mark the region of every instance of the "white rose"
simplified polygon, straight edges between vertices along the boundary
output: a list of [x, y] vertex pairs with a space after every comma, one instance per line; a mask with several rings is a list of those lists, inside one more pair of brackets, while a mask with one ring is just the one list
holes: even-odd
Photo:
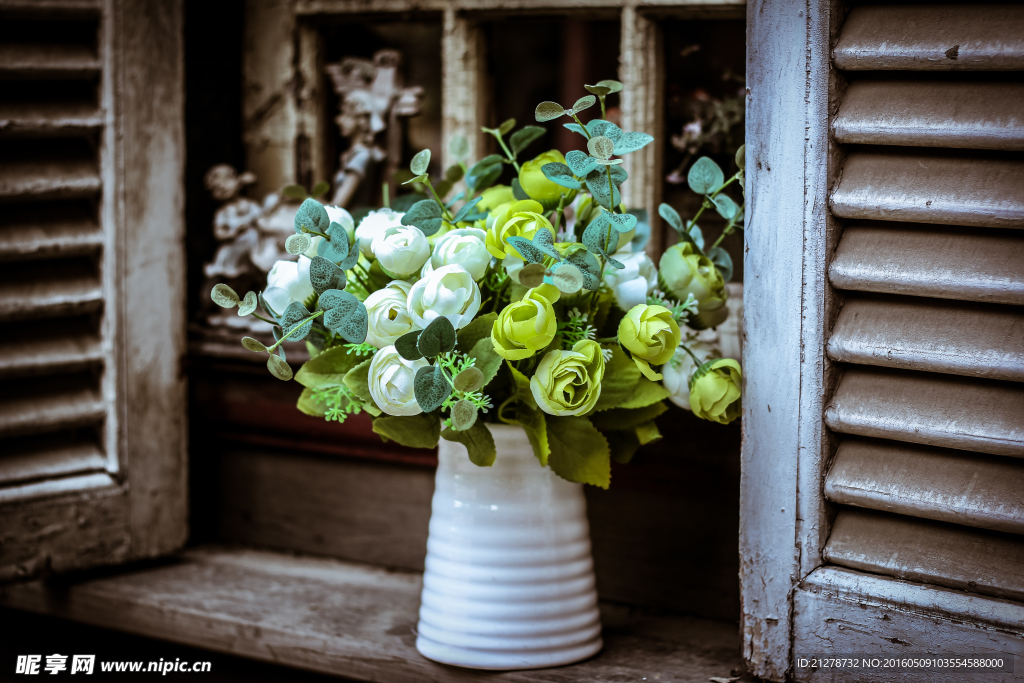
[[264, 299], [274, 309], [277, 314], [282, 314], [289, 304], [294, 301], [304, 303], [314, 292], [309, 276], [310, 258], [300, 254], [298, 261], [277, 261], [268, 274], [267, 287], [263, 294]]
[[394, 346], [386, 346], [373, 355], [369, 370], [369, 390], [374, 401], [378, 408], [389, 415], [402, 416], [416, 415], [422, 411], [414, 396], [414, 380], [418, 369], [429, 364], [425, 359], [407, 361], [400, 356]]
[[645, 252], [631, 252], [628, 247], [615, 253], [613, 257], [624, 265], [624, 269], [606, 268], [604, 278], [604, 282], [612, 289], [617, 303], [623, 311], [629, 311], [633, 306], [647, 303], [647, 296], [657, 284], [657, 269], [655, 265]]
[[413, 226], [391, 226], [376, 234], [371, 245], [371, 249], [381, 267], [397, 279], [403, 279], [418, 272], [430, 256], [430, 246], [421, 230]]
[[358, 242], [360, 250], [367, 259], [373, 259], [372, 243], [375, 236], [390, 227], [401, 226], [401, 220], [405, 214], [385, 208], [370, 212], [364, 217], [355, 231], [355, 237]]
[[[670, 400], [677, 405], [687, 410], [691, 410], [689, 400], [689, 379], [697, 367], [690, 355], [680, 346], [671, 360], [662, 366], [663, 382], [664, 387], [670, 392]], [[695, 354], [702, 364], [713, 358], [721, 357], [721, 353], [713, 344], [703, 341], [689, 341], [686, 346]]]
[[446, 317], [457, 330], [469, 324], [479, 310], [481, 302], [481, 292], [471, 275], [463, 266], [455, 264], [443, 266], [434, 270], [411, 287], [407, 303], [407, 308], [417, 328], [424, 329], [437, 317]]
[[365, 342], [380, 348], [393, 345], [399, 337], [414, 330], [414, 323], [407, 310], [407, 301], [411, 283], [395, 279], [384, 288], [370, 294], [364, 302], [368, 316], [368, 330]]
[[525, 262], [524, 260], [513, 255], [509, 254], [501, 262], [501, 263], [505, 270], [507, 275], [511, 278], [513, 282], [519, 283], [519, 274], [525, 266]]
[[483, 278], [492, 258], [485, 246], [485, 231], [477, 228], [459, 228], [446, 233], [435, 243], [432, 256], [428, 261], [429, 266], [424, 266], [428, 269], [423, 274], [424, 278], [432, 270], [444, 266], [456, 264], [461, 265], [470, 273], [474, 280], [478, 281]]

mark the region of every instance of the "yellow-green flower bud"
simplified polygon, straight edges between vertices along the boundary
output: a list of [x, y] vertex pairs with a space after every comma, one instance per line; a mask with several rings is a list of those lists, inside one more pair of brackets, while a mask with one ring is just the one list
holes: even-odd
[[617, 339], [629, 351], [641, 372], [650, 380], [655, 381], [662, 379], [662, 375], [652, 370], [651, 365], [662, 365], [670, 360], [681, 340], [681, 331], [669, 310], [663, 306], [640, 304], [630, 309], [619, 325]]
[[529, 197], [538, 200], [549, 200], [556, 199], [569, 190], [553, 182], [544, 175], [542, 168], [546, 163], [565, 163], [565, 158], [559, 150], [552, 149], [536, 157], [532, 160], [522, 164], [519, 174], [519, 182], [523, 189]]
[[543, 208], [538, 202], [531, 200], [524, 200], [510, 204], [500, 213], [496, 216], [493, 223], [486, 233], [485, 244], [487, 251], [499, 259], [504, 259], [508, 254], [521, 258], [523, 257], [508, 243], [508, 239], [516, 236], [531, 240], [538, 231], [544, 229], [550, 231], [554, 239], [555, 231], [548, 219], [542, 215]]
[[474, 212], [489, 212], [504, 204], [516, 201], [511, 187], [504, 185], [495, 185], [481, 192], [481, 200], [476, 206]]
[[541, 410], [554, 416], [573, 416], [585, 414], [593, 408], [601, 394], [601, 384], [605, 369], [605, 363], [600, 344], [591, 340], [583, 340], [576, 343], [571, 350], [554, 350], [547, 353], [540, 362], [530, 382], [531, 392]]
[[716, 359], [694, 375], [690, 387], [690, 407], [694, 414], [701, 418], [727, 425], [741, 415], [741, 382], [742, 376], [740, 363], [733, 359]]
[[672, 296], [683, 303], [692, 292], [696, 300], [700, 311], [713, 311], [723, 306], [727, 297], [724, 281], [720, 273], [710, 259], [695, 252], [693, 245], [687, 241], [674, 245], [665, 251], [659, 263], [659, 273]]
[[550, 284], [542, 284], [537, 287], [529, 290], [521, 301], [510, 303], [502, 311], [492, 326], [491, 339], [496, 353], [507, 360], [513, 361], [533, 356], [551, 343], [557, 332], [557, 320], [552, 304], [557, 301], [560, 295], [559, 290]]

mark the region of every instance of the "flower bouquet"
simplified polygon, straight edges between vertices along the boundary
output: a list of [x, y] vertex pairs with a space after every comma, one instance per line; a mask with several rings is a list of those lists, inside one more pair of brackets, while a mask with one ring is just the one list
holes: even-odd
[[[609, 487], [612, 459], [627, 463], [639, 447], [661, 437], [655, 419], [667, 409], [666, 398], [686, 406], [699, 417], [727, 424], [740, 414], [740, 366], [697, 339], [698, 331], [724, 322], [731, 261], [717, 243], [705, 251], [700, 228], [663, 203], [658, 212], [680, 237], [655, 266], [644, 250], [649, 232], [646, 212], [623, 207], [619, 188], [628, 179], [620, 158], [653, 142], [649, 134], [624, 130], [602, 117], [583, 122], [581, 115], [622, 85], [604, 80], [568, 108], [549, 101], [536, 106], [537, 122], [572, 119], [564, 125], [580, 135], [581, 150], [547, 152], [520, 164], [519, 155], [545, 131], [537, 125], [514, 129], [514, 119], [488, 130], [502, 151], [468, 165], [465, 139], [455, 138], [449, 150], [457, 161], [435, 185], [427, 172], [432, 152], [424, 149], [411, 160], [409, 184], [425, 197], [401, 212], [385, 206], [355, 223], [345, 210], [307, 199], [299, 207], [287, 248], [299, 262], [277, 264], [263, 293], [248, 292], [242, 299], [225, 284], [214, 287], [213, 301], [272, 323], [276, 342], [270, 346], [248, 336], [241, 341], [248, 350], [268, 354], [267, 367], [279, 380], [293, 379], [281, 343], [306, 339], [311, 357], [294, 376], [305, 387], [297, 407], [305, 413], [340, 421], [363, 410], [372, 416], [375, 433], [410, 447], [441, 447], [420, 625], [420, 651], [439, 661], [485, 668], [546, 666], [590, 656], [600, 643], [581, 484]], [[725, 235], [741, 226], [742, 208], [721, 191], [734, 181], [743, 182], [743, 151], [736, 158], [740, 171], [727, 181], [719, 166], [702, 157], [689, 173], [690, 188], [707, 196], [703, 204], [729, 220]], [[487, 626], [510, 619], [531, 625], [517, 636]], [[518, 174], [509, 187], [493, 184], [509, 164]], [[535, 601], [545, 608], [534, 613], [522, 606]], [[481, 601], [509, 609], [483, 610]], [[492, 519], [499, 509], [512, 517]]]

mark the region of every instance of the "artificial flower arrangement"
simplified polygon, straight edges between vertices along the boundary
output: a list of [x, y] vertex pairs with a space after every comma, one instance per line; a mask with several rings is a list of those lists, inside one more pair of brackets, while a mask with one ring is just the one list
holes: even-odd
[[[569, 108], [546, 101], [535, 108], [538, 123], [569, 117], [566, 127], [579, 134], [586, 151], [550, 151], [521, 164], [517, 156], [545, 130], [531, 125], [512, 133], [514, 119], [488, 130], [503, 151], [467, 165], [465, 138], [454, 139], [449, 150], [458, 161], [435, 186], [427, 173], [431, 152], [425, 149], [412, 159], [410, 183], [426, 196], [401, 213], [384, 206], [355, 224], [347, 211], [307, 199], [299, 206], [286, 248], [299, 262], [279, 262], [270, 274], [267, 291], [239, 296], [223, 283], [212, 289], [213, 301], [273, 324], [275, 343], [269, 346], [249, 336], [241, 340], [245, 349], [268, 354], [267, 368], [279, 380], [293, 379], [281, 343], [306, 339], [311, 357], [294, 376], [305, 388], [297, 405], [301, 412], [340, 421], [363, 410], [373, 416], [374, 432], [410, 447], [433, 447], [442, 438], [464, 444], [473, 463], [489, 467], [497, 453], [485, 420], [522, 426], [540, 463], [568, 481], [609, 486], [611, 458], [627, 463], [640, 446], [661, 437], [655, 422], [670, 399], [705, 419], [727, 424], [740, 415], [740, 364], [717, 357], [713, 348], [697, 340], [698, 331], [721, 324], [727, 315], [725, 282], [731, 277], [732, 263], [718, 242], [706, 250], [696, 216], [686, 222], [665, 203], [658, 212], [680, 237], [664, 254], [657, 269], [644, 250], [649, 230], [645, 212], [623, 208], [619, 187], [628, 179], [620, 158], [652, 142], [650, 134], [624, 131], [604, 118], [605, 96], [622, 88], [616, 81], [603, 81]], [[739, 171], [728, 180], [711, 159], [702, 157], [688, 173], [689, 186], [706, 197], [701, 211], [713, 208], [729, 222], [723, 236], [742, 227], [743, 207], [721, 192], [734, 181], [743, 186], [743, 148], [735, 155]], [[519, 174], [510, 186], [493, 185], [507, 164]], [[602, 116], [584, 123], [579, 116], [600, 100]], [[452, 184], [462, 180], [466, 189], [450, 197]], [[260, 306], [273, 320], [255, 313]]]

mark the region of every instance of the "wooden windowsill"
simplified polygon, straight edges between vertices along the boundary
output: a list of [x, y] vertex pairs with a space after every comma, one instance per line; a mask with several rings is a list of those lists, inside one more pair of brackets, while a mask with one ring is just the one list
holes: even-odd
[[28, 582], [0, 588], [0, 605], [260, 660], [362, 680], [403, 683], [410, 681], [456, 682], [482, 678], [519, 683], [634, 680], [661, 681], [707, 681], [713, 676], [729, 678], [732, 670], [742, 670], [736, 625], [607, 604], [602, 605], [605, 647], [597, 657], [573, 666], [553, 669], [490, 674], [436, 664], [420, 656], [413, 646], [422, 576], [416, 572], [394, 571], [334, 560], [218, 546], [207, 546], [186, 551], [166, 564], [104, 576]]

